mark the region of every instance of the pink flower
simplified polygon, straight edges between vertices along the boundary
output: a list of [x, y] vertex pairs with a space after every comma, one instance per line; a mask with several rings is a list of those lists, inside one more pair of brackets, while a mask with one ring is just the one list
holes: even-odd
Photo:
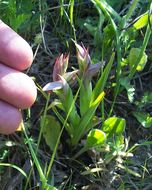
[[78, 74], [80, 75], [80, 79], [82, 76], [84, 81], [85, 86], [89, 85], [90, 82], [93, 76], [100, 70], [101, 66], [101, 64], [100, 63], [94, 64], [91, 63], [91, 60], [88, 49], [87, 49], [82, 45], [83, 46], [78, 45], [75, 41], [75, 43], [77, 50], [77, 57], [79, 66], [79, 70], [75, 70], [71, 72], [67, 72], [68, 65], [69, 61], [69, 53], [68, 55], [64, 55], [62, 54], [56, 59], [53, 70], [53, 82], [51, 82], [44, 86], [43, 91], [50, 91], [62, 89], [65, 90], [66, 88], [64, 89], [66, 83], [68, 82], [72, 84], [74, 84], [76, 80]]
[[83, 76], [85, 86], [90, 83], [91, 80], [94, 75], [96, 75], [96, 73], [100, 70], [101, 66], [101, 64], [100, 63], [94, 64], [91, 63], [91, 59], [90, 57], [88, 48], [86, 49], [83, 44], [82, 46], [78, 45], [75, 41], [75, 43], [77, 50], [77, 57], [79, 65], [80, 75]]
[[87, 70], [91, 63], [91, 59], [89, 54], [89, 50], [84, 47], [84, 45], [80, 46], [79, 44], [75, 43], [77, 50], [77, 57], [80, 70], [81, 73], [83, 73]]
[[65, 76], [64, 75], [66, 72], [68, 65], [69, 59], [69, 55], [65, 55], [61, 54], [61, 56], [60, 56], [56, 59], [53, 71], [53, 81], [57, 81], [60, 80], [59, 75], [61, 76]]
[[77, 73], [78, 73], [78, 70], [77, 70], [70, 72], [66, 72], [68, 67], [69, 59], [69, 55], [65, 55], [61, 54], [62, 55], [58, 57], [55, 62], [53, 70], [53, 82], [48, 83], [43, 87], [43, 91], [47, 91], [49, 92], [55, 90], [59, 90], [65, 88], [64, 91], [66, 86], [67, 81], [69, 81], [73, 83], [73, 81], [75, 81]]

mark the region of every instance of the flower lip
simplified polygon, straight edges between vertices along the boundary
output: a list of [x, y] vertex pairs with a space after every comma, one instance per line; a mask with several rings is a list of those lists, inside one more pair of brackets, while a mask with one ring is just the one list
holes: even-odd
[[45, 91], [49, 91], [58, 90], [63, 88], [63, 84], [62, 80], [57, 81], [48, 83], [44, 86], [42, 90]]

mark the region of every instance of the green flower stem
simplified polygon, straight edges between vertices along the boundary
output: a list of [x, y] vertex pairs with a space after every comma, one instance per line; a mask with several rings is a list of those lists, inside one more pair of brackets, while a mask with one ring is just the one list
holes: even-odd
[[130, 18], [136, 7], [138, 2], [140, 1], [138, 0], [133, 0], [129, 9], [125, 17], [126, 22], [129, 18]]
[[60, 15], [62, 18], [64, 11], [63, 13], [64, 9], [64, 0], [60, 0]]
[[74, 156], [73, 159], [75, 159], [79, 156], [85, 152], [89, 149], [89, 148], [85, 146], [79, 150]]
[[[45, 124], [45, 120], [47, 112], [49, 102], [50, 98], [50, 93], [47, 97], [44, 93], [44, 97], [47, 99], [44, 111], [43, 119], [43, 123], [42, 123], [39, 135], [38, 140], [36, 151], [36, 154], [34, 151], [31, 144], [30, 145], [30, 141], [28, 139], [28, 137], [25, 130], [24, 131], [26, 137], [29, 142], [28, 143], [30, 148], [30, 151], [32, 155], [34, 162], [36, 166], [36, 167], [40, 167], [40, 169], [38, 169], [40, 175], [40, 179], [42, 175], [43, 177], [43, 172], [38, 162], [38, 160], [36, 160], [37, 163], [35, 163], [35, 157], [36, 157], [40, 143], [42, 136], [43, 127]], [[32, 170], [33, 170], [33, 166], [32, 164], [32, 168], [31, 168], [29, 176], [30, 176], [31, 176]], [[28, 177], [28, 178], [27, 182], [29, 179], [30, 177]], [[27, 187], [28, 182], [26, 184]]]
[[[50, 172], [52, 168], [55, 157], [57, 150], [60, 140], [61, 136], [66, 125], [69, 117], [72, 110], [75, 105], [75, 103], [79, 94], [81, 86], [81, 84], [79, 88], [80, 89], [78, 89], [76, 94], [74, 98], [70, 108], [68, 112], [62, 128], [56, 143], [52, 156], [47, 170], [46, 177], [47, 179], [48, 177]], [[73, 135], [75, 134], [70, 134]], [[82, 85], [82, 82], [81, 83]]]
[[[75, 104], [72, 106], [72, 110], [71, 107], [72, 103], [73, 104], [74, 99], [72, 90], [68, 84], [67, 85], [65, 88], [66, 89], [61, 89], [61, 90], [56, 92], [56, 93], [58, 96], [63, 106], [64, 110], [67, 116], [68, 112], [69, 113], [68, 120], [70, 121], [72, 129], [74, 129], [75, 126], [76, 128], [78, 124], [80, 119], [79, 114], [78, 115], [77, 110]], [[70, 113], [69, 111], [70, 109]]]
[[50, 94], [48, 94], [46, 104], [45, 106], [43, 118], [40, 131], [38, 139], [36, 153], [37, 153], [40, 143], [42, 137], [43, 129], [43, 128], [45, 124], [45, 119], [47, 114], [48, 106], [50, 98]]
[[[63, 125], [65, 120], [64, 118], [63, 118], [61, 114], [60, 114], [56, 108], [57, 107], [52, 107], [53, 112], [55, 113], [57, 117], [60, 121]], [[67, 123], [66, 122], [65, 127], [69, 135], [73, 134], [73, 130], [71, 126]]]
[[140, 0], [133, 0], [127, 13], [125, 16], [124, 15], [120, 24], [120, 25], [121, 30], [125, 30], [123, 29], [125, 28], [127, 23], [129, 19], [132, 15], [136, 8], [137, 4], [139, 1]]
[[70, 20], [72, 26], [73, 24], [73, 18], [74, 4], [74, 0], [70, 0], [69, 5], [70, 3]]
[[[100, 8], [105, 14], [110, 21], [111, 24], [115, 33], [116, 42], [117, 58], [117, 62], [116, 77], [116, 82], [117, 84], [115, 90], [114, 99], [112, 107], [110, 112], [112, 112], [113, 108], [115, 104], [116, 98], [118, 94], [120, 86], [120, 84], [119, 80], [121, 76], [121, 62], [122, 58], [121, 51], [121, 46], [120, 42], [119, 33], [118, 29], [114, 21], [110, 15], [109, 12], [112, 14], [114, 13], [112, 12], [110, 12], [103, 2], [105, 1], [101, 0], [103, 1], [97, 0], [92, 0], [92, 2], [93, 2], [100, 7]], [[121, 21], [122, 20], [120, 16], [119, 17], [119, 21]]]
[[[136, 72], [136, 69], [142, 57], [144, 52], [145, 52], [147, 45], [148, 44], [151, 33], [151, 30], [148, 24], [147, 26], [146, 33], [144, 39], [142, 47], [138, 58], [134, 66], [130, 72], [129, 76], [127, 77], [131, 80]], [[111, 113], [112, 114], [116, 99], [117, 95], [119, 92], [120, 83], [117, 83], [117, 87], [116, 88], [114, 100], [112, 104], [111, 109], [108, 116], [110, 117]]]
[[31, 143], [26, 132], [26, 131], [25, 127], [23, 130], [24, 132], [25, 138], [26, 136], [27, 143], [29, 147], [33, 160], [36, 166], [39, 173], [40, 178], [42, 182], [42, 186], [45, 187], [47, 186], [47, 181], [44, 175], [41, 167], [36, 155], [36, 153], [35, 153]]
[[67, 123], [68, 115], [67, 116], [66, 120], [65, 118], [65, 123], [64, 123], [59, 135], [54, 149], [50, 162], [48, 167], [46, 175], [46, 179], [48, 179], [48, 177], [52, 168], [53, 164], [56, 154], [57, 150], [60, 140], [62, 134], [66, 124]]
[[[104, 12], [106, 15], [107, 9], [108, 11], [108, 12], [116, 18], [118, 22], [121, 22], [121, 18], [122, 19], [118, 13], [110, 6], [108, 5], [110, 4], [106, 4], [108, 3], [104, 0], [91, 0], [91, 1], [101, 8]], [[102, 9], [101, 7], [102, 5]]]
[[69, 22], [73, 31], [74, 40], [77, 41], [76, 36], [76, 30], [73, 23], [72, 25], [71, 22], [71, 18], [70, 20], [69, 16], [65, 10], [64, 9], [64, 13], [67, 18], [67, 19]]

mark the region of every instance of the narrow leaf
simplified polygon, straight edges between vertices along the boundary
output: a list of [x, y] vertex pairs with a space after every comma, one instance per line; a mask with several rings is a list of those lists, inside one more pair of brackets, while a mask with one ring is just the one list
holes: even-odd
[[59, 97], [60, 100], [63, 106], [64, 110], [67, 116], [68, 115], [69, 115], [68, 119], [74, 128], [75, 127], [78, 125], [79, 121], [79, 119], [80, 119], [76, 109], [76, 107], [74, 103], [74, 99], [73, 95], [72, 90], [67, 82], [64, 78], [60, 76], [60, 77], [63, 82], [63, 88], [60, 90], [55, 92]]
[[101, 76], [98, 81], [93, 90], [91, 102], [91, 105], [93, 101], [94, 102], [102, 91], [103, 91], [108, 78], [109, 74], [111, 70], [112, 65], [114, 60], [115, 53], [113, 53], [111, 57], [109, 62], [101, 75]]
[[92, 92], [92, 88], [91, 81], [87, 86], [82, 84], [80, 91], [80, 112], [82, 117], [88, 109], [89, 108], [89, 104], [91, 99]]
[[105, 94], [104, 92], [101, 92], [97, 98], [92, 104], [80, 120], [77, 129], [76, 127], [75, 133], [72, 140], [72, 144], [75, 145], [76, 145], [82, 136], [87, 132], [89, 123], [92, 121], [94, 115], [97, 108], [99, 104], [103, 99]]
[[27, 174], [20, 168], [17, 166], [13, 164], [7, 163], [0, 163], [0, 166], [9, 167], [11, 167], [19, 171], [23, 176], [27, 178]]

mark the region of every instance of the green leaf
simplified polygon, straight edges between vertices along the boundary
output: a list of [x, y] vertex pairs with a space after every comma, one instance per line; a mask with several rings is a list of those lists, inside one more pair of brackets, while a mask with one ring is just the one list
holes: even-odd
[[[148, 17], [149, 17], [148, 13], [144, 13], [146, 14], [141, 15], [139, 19], [134, 23], [133, 27], [137, 30], [138, 30], [146, 26], [148, 22]], [[150, 21], [152, 21], [152, 16], [150, 16]]]
[[149, 113], [143, 112], [133, 112], [134, 117], [137, 119], [139, 123], [141, 123], [142, 126], [146, 128], [150, 128], [152, 125], [152, 118]]
[[103, 99], [105, 95], [104, 91], [103, 93], [102, 91], [100, 94], [92, 104], [86, 112], [81, 118], [80, 120], [77, 128], [75, 128], [75, 132], [72, 140], [72, 144], [75, 145], [76, 145], [82, 136], [87, 132], [88, 128], [88, 127], [93, 118], [96, 110], [98, 106]]
[[145, 92], [141, 100], [142, 107], [143, 106], [146, 104], [148, 104], [152, 103], [152, 92]]
[[102, 48], [103, 56], [105, 57], [109, 57], [109, 53], [112, 52], [113, 45], [113, 41], [115, 37], [115, 33], [113, 28], [111, 24], [107, 25], [103, 30], [103, 43], [102, 47], [105, 47], [103, 48]]
[[[45, 119], [45, 123], [43, 127], [43, 135], [45, 139], [46, 143], [50, 148], [53, 151], [55, 147], [56, 143], [60, 133], [61, 129], [59, 122], [55, 119], [55, 117], [47, 115]], [[42, 123], [42, 120], [41, 121]]]
[[82, 117], [84, 113], [88, 110], [91, 97], [92, 93], [92, 88], [91, 81], [86, 87], [83, 83], [80, 90], [80, 111]]
[[[134, 66], [137, 61], [138, 58], [140, 54], [141, 50], [140, 48], [132, 48], [130, 51], [128, 58], [129, 66], [130, 66], [130, 70], [133, 69]], [[146, 64], [147, 60], [147, 56], [145, 52], [144, 52], [142, 57], [140, 61], [137, 66], [136, 70], [138, 71], [142, 71], [144, 68]]]
[[109, 62], [101, 75], [101, 76], [98, 81], [94, 88], [92, 93], [91, 102], [90, 104], [92, 104], [92, 101], [93, 103], [104, 89], [105, 86], [110, 72], [111, 70], [112, 65], [114, 60], [115, 53], [113, 53], [111, 57]]
[[111, 117], [109, 118], [105, 121], [104, 122], [102, 128], [103, 132], [104, 132], [106, 133], [108, 137], [112, 137], [114, 135], [118, 136], [122, 134], [125, 128], [126, 124], [125, 120], [122, 118], [115, 117]]
[[87, 137], [86, 146], [87, 148], [91, 148], [94, 147], [99, 146], [105, 143], [106, 139], [106, 134], [102, 131], [98, 129], [92, 129], [89, 133]]
[[150, 92], [146, 91], [148, 92], [144, 92], [144, 94], [140, 100], [136, 102], [136, 104], [139, 110], [143, 109], [141, 108], [143, 107], [147, 105], [147, 104], [151, 104], [152, 102], [152, 92], [148, 91]]
[[122, 135], [117, 135], [115, 139], [115, 146], [120, 148], [121, 146], [123, 149], [124, 145], [124, 136]]
[[[60, 76], [63, 82], [63, 89], [61, 89], [57, 91], [54, 92], [58, 95], [61, 102], [63, 106], [64, 110], [67, 116], [68, 115], [69, 115], [68, 118], [69, 122], [70, 121], [72, 128], [77, 127], [78, 124], [80, 119], [78, 114], [77, 111], [75, 104], [75, 100], [74, 99], [72, 90], [67, 82], [64, 78]], [[71, 135], [70, 133], [69, 135]]]
[[129, 101], [132, 103], [134, 99], [135, 91], [135, 90], [134, 86], [130, 84], [130, 81], [128, 77], [125, 77], [120, 79], [120, 84], [126, 89]]

